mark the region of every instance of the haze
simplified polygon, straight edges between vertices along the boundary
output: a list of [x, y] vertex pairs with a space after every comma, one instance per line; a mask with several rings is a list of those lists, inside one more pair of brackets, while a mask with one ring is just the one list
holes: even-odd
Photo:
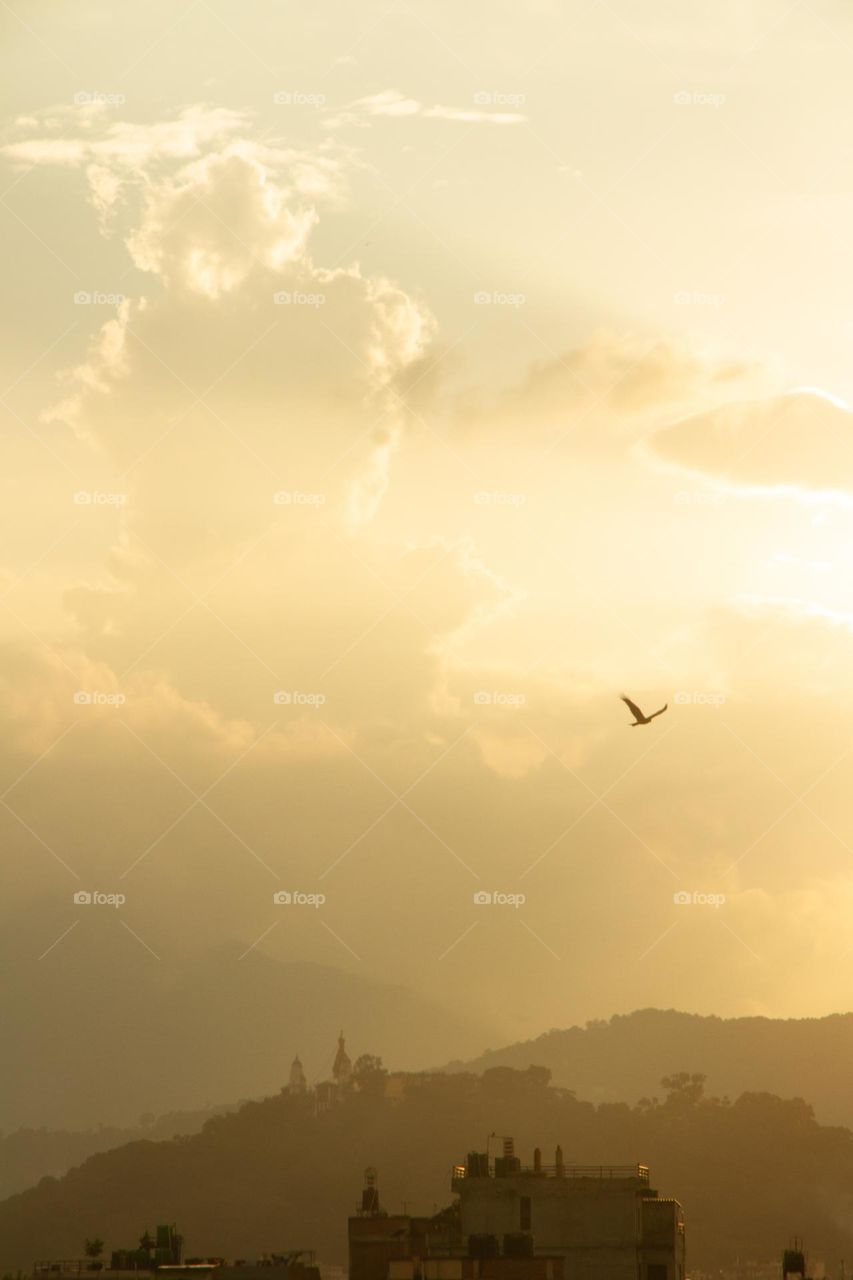
[[[6, 60], [1, 217], [8, 262], [2, 353], [2, 893], [7, 1001], [48, 1046], [56, 1004], [108, 1030], [150, 985], [187, 992], [204, 976], [266, 956], [304, 983], [317, 965], [375, 990], [404, 987], [419, 1011], [405, 1037], [361, 1045], [411, 1067], [645, 1005], [724, 1015], [815, 1016], [850, 1007], [851, 807], [853, 460], [848, 176], [845, 165], [853, 17], [841, 0], [796, 5], [663, 3], [586, 3], [230, 4], [222, 0], [108, 6], [34, 2], [3, 14]], [[334, 1044], [341, 1009], [318, 1000], [277, 1034], [280, 1045]], [[215, 1051], [236, 1075], [246, 1049], [229, 1034], [226, 996]], [[620, 693], [666, 715], [634, 730]], [[259, 998], [251, 1017], [277, 1023], [277, 1007]]]

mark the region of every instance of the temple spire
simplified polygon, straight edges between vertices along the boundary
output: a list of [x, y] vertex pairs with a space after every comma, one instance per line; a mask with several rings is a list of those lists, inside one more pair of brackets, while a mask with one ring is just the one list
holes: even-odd
[[294, 1059], [290, 1069], [289, 1082], [289, 1089], [291, 1093], [304, 1093], [307, 1088], [307, 1082], [302, 1064], [298, 1054]]
[[333, 1067], [333, 1079], [339, 1085], [345, 1085], [350, 1082], [352, 1067], [351, 1061], [346, 1051], [344, 1035], [341, 1030], [338, 1040], [338, 1048]]

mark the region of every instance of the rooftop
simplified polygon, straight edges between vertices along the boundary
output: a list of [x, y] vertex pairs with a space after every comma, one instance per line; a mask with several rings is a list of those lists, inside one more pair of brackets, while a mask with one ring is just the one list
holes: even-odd
[[649, 1167], [642, 1164], [616, 1165], [583, 1165], [577, 1164], [545, 1165], [523, 1165], [519, 1164], [507, 1171], [494, 1168], [496, 1162], [492, 1161], [488, 1174], [469, 1174], [465, 1165], [454, 1165], [452, 1173], [452, 1183], [471, 1177], [500, 1177], [526, 1175], [537, 1177], [603, 1179], [629, 1179], [638, 1180], [648, 1184], [649, 1180]]

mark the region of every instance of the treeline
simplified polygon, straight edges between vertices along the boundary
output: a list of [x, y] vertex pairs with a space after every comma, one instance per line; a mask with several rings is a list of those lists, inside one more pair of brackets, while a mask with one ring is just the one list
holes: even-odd
[[489, 1051], [475, 1059], [451, 1063], [448, 1069], [479, 1072], [495, 1066], [522, 1068], [533, 1062], [550, 1068], [553, 1083], [575, 1089], [579, 1095], [595, 1102], [618, 1100], [633, 1102], [656, 1091], [660, 1079], [676, 1064], [689, 1072], [706, 1073], [719, 1091], [734, 1097], [746, 1092], [767, 1090], [783, 1097], [804, 1092], [822, 1123], [853, 1125], [853, 1013], [839, 1013], [820, 1018], [778, 1019], [759, 1017], [726, 1018], [650, 1008], [569, 1028], [552, 1030], [534, 1039]]
[[333, 1108], [316, 1115], [313, 1097], [282, 1094], [209, 1120], [198, 1134], [164, 1142], [141, 1141], [92, 1157], [60, 1180], [50, 1179], [0, 1204], [0, 1269], [27, 1268], [35, 1256], [77, 1256], [84, 1237], [104, 1238], [108, 1250], [134, 1244], [145, 1226], [176, 1221], [191, 1253], [253, 1258], [260, 1253], [314, 1247], [325, 1262], [345, 1262], [346, 1219], [356, 1206], [366, 1165], [378, 1168], [380, 1198], [387, 1210], [429, 1213], [449, 1203], [451, 1167], [471, 1150], [484, 1150], [488, 1134], [512, 1134], [523, 1162], [539, 1146], [547, 1163], [559, 1142], [567, 1161], [587, 1164], [643, 1162], [651, 1166], [652, 1183], [662, 1195], [678, 1197], [686, 1209], [690, 1269], [713, 1270], [737, 1259], [774, 1259], [793, 1234], [806, 1238], [812, 1256], [824, 1258], [831, 1273], [840, 1258], [853, 1256], [853, 1133], [820, 1125], [806, 1101], [753, 1092], [732, 1099], [710, 1096], [702, 1074], [681, 1072], [664, 1077], [655, 1093], [634, 1104], [585, 1102], [566, 1089], [550, 1086], [548, 1070], [497, 1068], [482, 1073], [409, 1076], [401, 1101], [388, 1099], [380, 1064], [363, 1065], [356, 1088]]
[[197, 1110], [174, 1112], [158, 1117], [148, 1114], [141, 1116], [137, 1125], [128, 1127], [102, 1126], [90, 1129], [70, 1130], [24, 1127], [10, 1133], [0, 1135], [0, 1200], [33, 1185], [45, 1176], [60, 1176], [92, 1155], [143, 1138], [160, 1140], [198, 1132], [206, 1121], [216, 1114], [224, 1114], [238, 1109], [239, 1103]]

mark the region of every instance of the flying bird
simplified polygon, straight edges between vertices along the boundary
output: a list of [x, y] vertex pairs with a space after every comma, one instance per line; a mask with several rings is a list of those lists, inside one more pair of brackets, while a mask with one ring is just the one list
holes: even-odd
[[634, 701], [623, 694], [619, 696], [635, 717], [634, 721], [630, 727], [635, 727], [639, 725], [647, 725], [655, 718], [667, 710], [669, 704], [664, 704], [664, 706], [647, 717]]

